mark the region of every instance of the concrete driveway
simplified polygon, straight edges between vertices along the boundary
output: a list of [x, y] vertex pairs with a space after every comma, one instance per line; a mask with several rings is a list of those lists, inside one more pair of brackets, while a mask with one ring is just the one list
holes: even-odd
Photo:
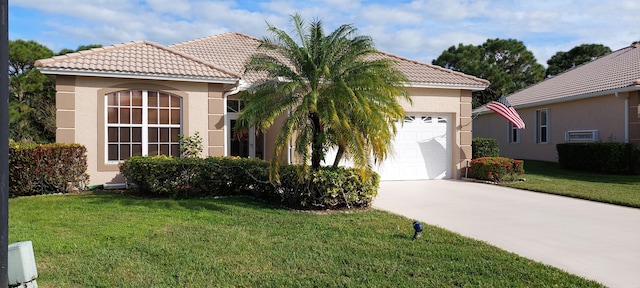
[[495, 185], [453, 180], [429, 180], [425, 181], [381, 181], [378, 197], [373, 201], [373, 207], [447, 229], [469, 237], [487, 242], [503, 249], [540, 262], [554, 266], [585, 278], [592, 279], [610, 287], [640, 287], [640, 209], [636, 209], [502, 187]]

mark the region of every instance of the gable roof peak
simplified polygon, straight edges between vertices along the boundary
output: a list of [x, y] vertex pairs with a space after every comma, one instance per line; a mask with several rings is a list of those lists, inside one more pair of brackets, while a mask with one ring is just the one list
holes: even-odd
[[200, 42], [205, 42], [213, 40], [217, 40], [228, 37], [240, 37], [250, 39], [255, 41], [259, 41], [259, 39], [242, 33], [236, 32], [228, 32], [224, 33], [195, 39], [183, 42], [173, 44], [168, 46], [170, 48], [180, 48], [180, 47], [199, 43]]
[[46, 59], [42, 59], [35, 62], [35, 66], [51, 74], [62, 73], [77, 73], [91, 75], [108, 75], [116, 77], [134, 76], [153, 77], [168, 77], [174, 79], [185, 79], [192, 77], [199, 80], [206, 79], [212, 79], [216, 81], [233, 81], [241, 78], [240, 74], [232, 72], [227, 69], [185, 53], [150, 41], [141, 40], [75, 52]]

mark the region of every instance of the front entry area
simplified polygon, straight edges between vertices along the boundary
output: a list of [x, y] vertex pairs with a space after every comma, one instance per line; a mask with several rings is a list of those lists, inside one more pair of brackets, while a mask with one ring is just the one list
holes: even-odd
[[244, 106], [242, 100], [228, 100], [227, 105], [227, 152], [227, 156], [235, 156], [239, 157], [264, 159], [264, 135], [260, 132], [256, 134], [255, 128], [247, 129], [249, 130], [238, 131], [235, 127], [240, 111]]

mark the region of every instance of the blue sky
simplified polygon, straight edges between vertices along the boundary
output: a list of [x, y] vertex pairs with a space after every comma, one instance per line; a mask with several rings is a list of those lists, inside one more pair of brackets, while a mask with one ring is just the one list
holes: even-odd
[[289, 15], [297, 12], [307, 19], [321, 19], [328, 32], [345, 23], [353, 24], [363, 34], [372, 36], [379, 50], [429, 63], [449, 47], [460, 43], [478, 45], [490, 38], [515, 39], [522, 41], [542, 65], [557, 51], [565, 51], [584, 43], [605, 44], [615, 51], [640, 39], [640, 1], [632, 0], [442, 0], [389, 1], [385, 0], [316, 0], [300, 1], [284, 0], [262, 1], [231, 0], [221, 1], [187, 0], [9, 0], [9, 39], [35, 40], [56, 52], [64, 48], [76, 49], [79, 45], [94, 44], [111, 45], [130, 41], [145, 40], [167, 45], [232, 31], [244, 33], [256, 37], [265, 36], [266, 22], [289, 31]]

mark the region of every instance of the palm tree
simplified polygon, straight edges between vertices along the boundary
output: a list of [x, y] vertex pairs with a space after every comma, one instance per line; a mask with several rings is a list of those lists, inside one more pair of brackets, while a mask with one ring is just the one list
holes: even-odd
[[[256, 127], [257, 130], [264, 131], [271, 127], [281, 115], [287, 114], [276, 140], [271, 166], [272, 179], [277, 180], [277, 169], [281, 153], [295, 137], [295, 153], [300, 156], [302, 163], [311, 163], [311, 169], [318, 170], [328, 148], [338, 147], [338, 154], [334, 166], [338, 163], [343, 155], [351, 158], [356, 167], [365, 168], [371, 166], [371, 157], [376, 161], [382, 161], [388, 153], [388, 148], [396, 132], [394, 122], [404, 117], [404, 110], [398, 102], [398, 98], [410, 100], [403, 86], [407, 78], [394, 67], [393, 62], [381, 56], [375, 48], [371, 37], [359, 35], [353, 25], [343, 25], [326, 36], [319, 20], [307, 23], [297, 13], [291, 17], [295, 33], [294, 37], [268, 23], [268, 30], [273, 38], [262, 38], [258, 52], [251, 57], [245, 66], [247, 71], [262, 73], [266, 77], [254, 83], [242, 97], [247, 103], [238, 120], [238, 128]], [[310, 167], [303, 165], [306, 173]]]

